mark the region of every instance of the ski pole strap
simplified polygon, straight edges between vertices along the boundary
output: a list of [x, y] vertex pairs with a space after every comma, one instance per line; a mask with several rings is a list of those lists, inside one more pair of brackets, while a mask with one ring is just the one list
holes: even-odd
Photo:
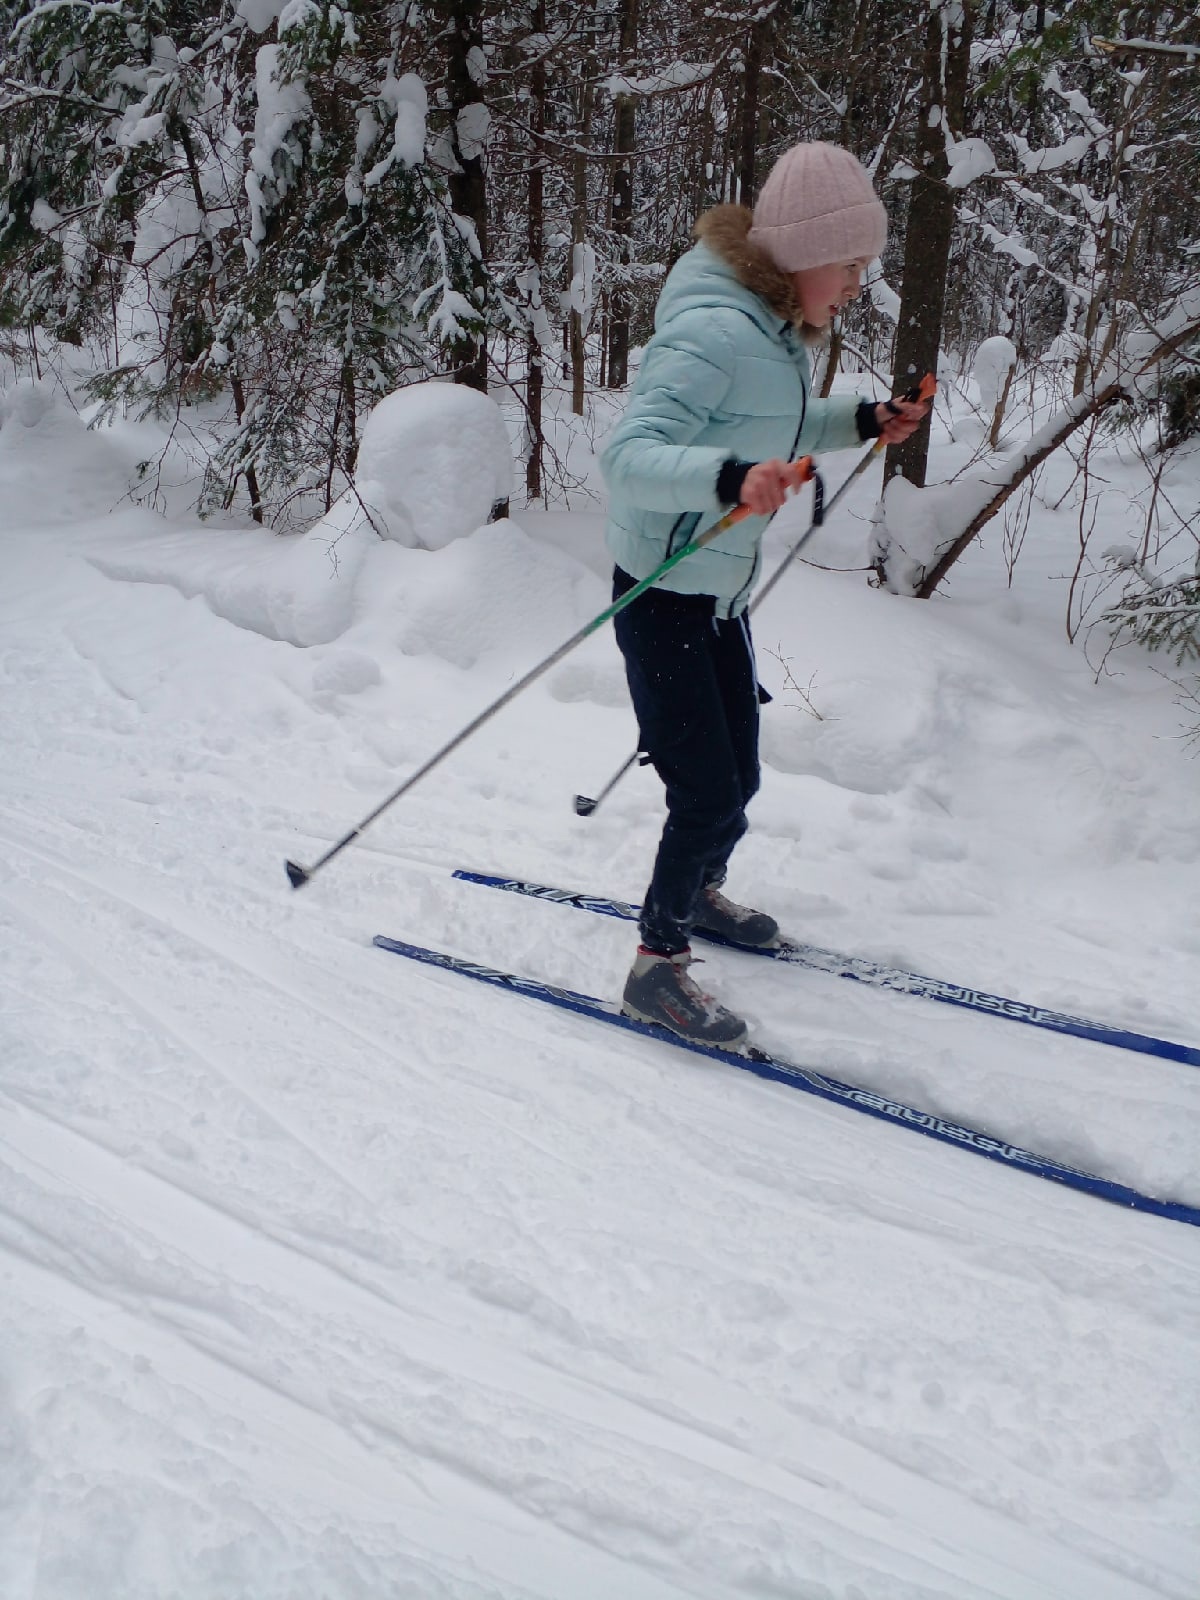
[[[685, 549], [690, 549], [707, 542], [721, 532], [754, 513], [747, 505], [739, 504]], [[799, 482], [804, 483], [818, 479], [815, 461], [810, 454], [795, 460], [790, 464], [800, 472]]]
[[823, 525], [825, 513], [825, 491], [823, 479], [819, 471], [814, 470], [812, 474], [813, 490], [813, 508], [811, 521], [813, 528]]

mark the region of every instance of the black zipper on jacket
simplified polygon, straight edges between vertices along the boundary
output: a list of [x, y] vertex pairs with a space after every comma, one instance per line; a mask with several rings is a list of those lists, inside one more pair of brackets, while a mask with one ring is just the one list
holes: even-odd
[[[795, 431], [795, 437], [792, 441], [792, 452], [789, 457], [789, 461], [795, 461], [795, 454], [800, 446], [800, 437], [805, 429], [805, 419], [808, 414], [808, 390], [800, 377], [800, 424]], [[748, 594], [754, 585], [754, 577], [758, 569], [758, 558], [762, 553], [762, 539], [760, 539], [754, 561], [750, 565], [750, 575], [728, 604], [728, 616], [733, 616], [733, 609], [744, 595]], [[790, 327], [790, 322], [786, 322], [778, 332], [785, 335]], [[797, 367], [797, 376], [801, 375]]]
[[[800, 421], [793, 443], [789, 459], [794, 459], [798, 448], [800, 438], [803, 432], [807, 412], [808, 396], [808, 389], [801, 375], [801, 383], [802, 403]], [[781, 333], [786, 334], [794, 326], [790, 323], [784, 323]], [[796, 337], [793, 332], [792, 337]]]
[[[667, 556], [671, 555], [690, 539], [700, 519], [699, 513], [681, 513], [670, 530], [667, 542]], [[761, 540], [752, 564], [751, 575], [727, 604], [726, 616], [731, 619], [734, 615], [733, 608], [751, 588], [759, 565], [758, 556], [761, 552]], [[801, 380], [801, 395], [802, 399], [800, 419], [789, 458], [794, 459], [804, 427], [807, 413], [808, 389], [797, 367], [797, 373]], [[789, 322], [784, 322], [780, 329], [781, 342], [788, 343], [787, 336], [794, 326]], [[691, 523], [683, 540], [677, 543], [676, 536], [682, 526], [690, 517]]]
[[735, 614], [733, 609], [743, 597], [749, 593], [760, 565], [759, 558], [761, 551], [761, 540], [757, 552], [751, 563], [751, 575], [727, 604], [727, 618], [732, 619]]

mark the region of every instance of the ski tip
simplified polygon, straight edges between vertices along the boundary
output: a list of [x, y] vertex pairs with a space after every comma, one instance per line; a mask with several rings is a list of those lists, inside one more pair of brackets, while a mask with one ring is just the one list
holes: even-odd
[[598, 800], [576, 794], [573, 803], [576, 814], [582, 817], [591, 816], [597, 808]]
[[289, 859], [285, 864], [286, 873], [293, 889], [297, 889], [309, 881], [310, 874], [307, 870]]

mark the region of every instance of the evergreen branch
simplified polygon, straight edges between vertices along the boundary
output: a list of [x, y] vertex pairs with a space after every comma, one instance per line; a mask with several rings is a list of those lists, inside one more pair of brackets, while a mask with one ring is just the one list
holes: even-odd
[[1190, 66], [1200, 65], [1200, 44], [1170, 44], [1143, 38], [1114, 40], [1093, 35], [1091, 42], [1096, 48], [1109, 55], [1133, 54], [1180, 58], [1180, 64]]
[[4, 88], [12, 92], [10, 96], [0, 100], [0, 112], [13, 110], [24, 104], [50, 101], [76, 106], [110, 116], [114, 115], [114, 108], [90, 97], [73, 92], [30, 83], [22, 79], [6, 75], [0, 81]]

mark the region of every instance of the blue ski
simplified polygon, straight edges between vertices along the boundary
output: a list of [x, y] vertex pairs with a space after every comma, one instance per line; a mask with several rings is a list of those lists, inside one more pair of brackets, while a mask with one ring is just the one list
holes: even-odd
[[[714, 944], [860, 981], [872, 986], [955, 1005], [1013, 1021], [1193, 1066], [1200, 1066], [1200, 1049], [1048, 1009], [961, 985], [787, 939], [775, 948], [751, 947], [697, 931], [694, 936]], [[621, 901], [522, 880], [458, 869], [452, 876], [464, 881], [636, 923], [641, 907]]]
[[752, 1048], [743, 1053], [685, 1040], [667, 1030], [626, 1017], [614, 1005], [590, 996], [492, 968], [378, 934], [372, 942], [379, 948], [680, 1048], [908, 1129], [1003, 1164], [1125, 1207], [1200, 1227], [1200, 1208], [1157, 1198], [906, 1105], [886, 1095], [847, 1084], [825, 1074]]

